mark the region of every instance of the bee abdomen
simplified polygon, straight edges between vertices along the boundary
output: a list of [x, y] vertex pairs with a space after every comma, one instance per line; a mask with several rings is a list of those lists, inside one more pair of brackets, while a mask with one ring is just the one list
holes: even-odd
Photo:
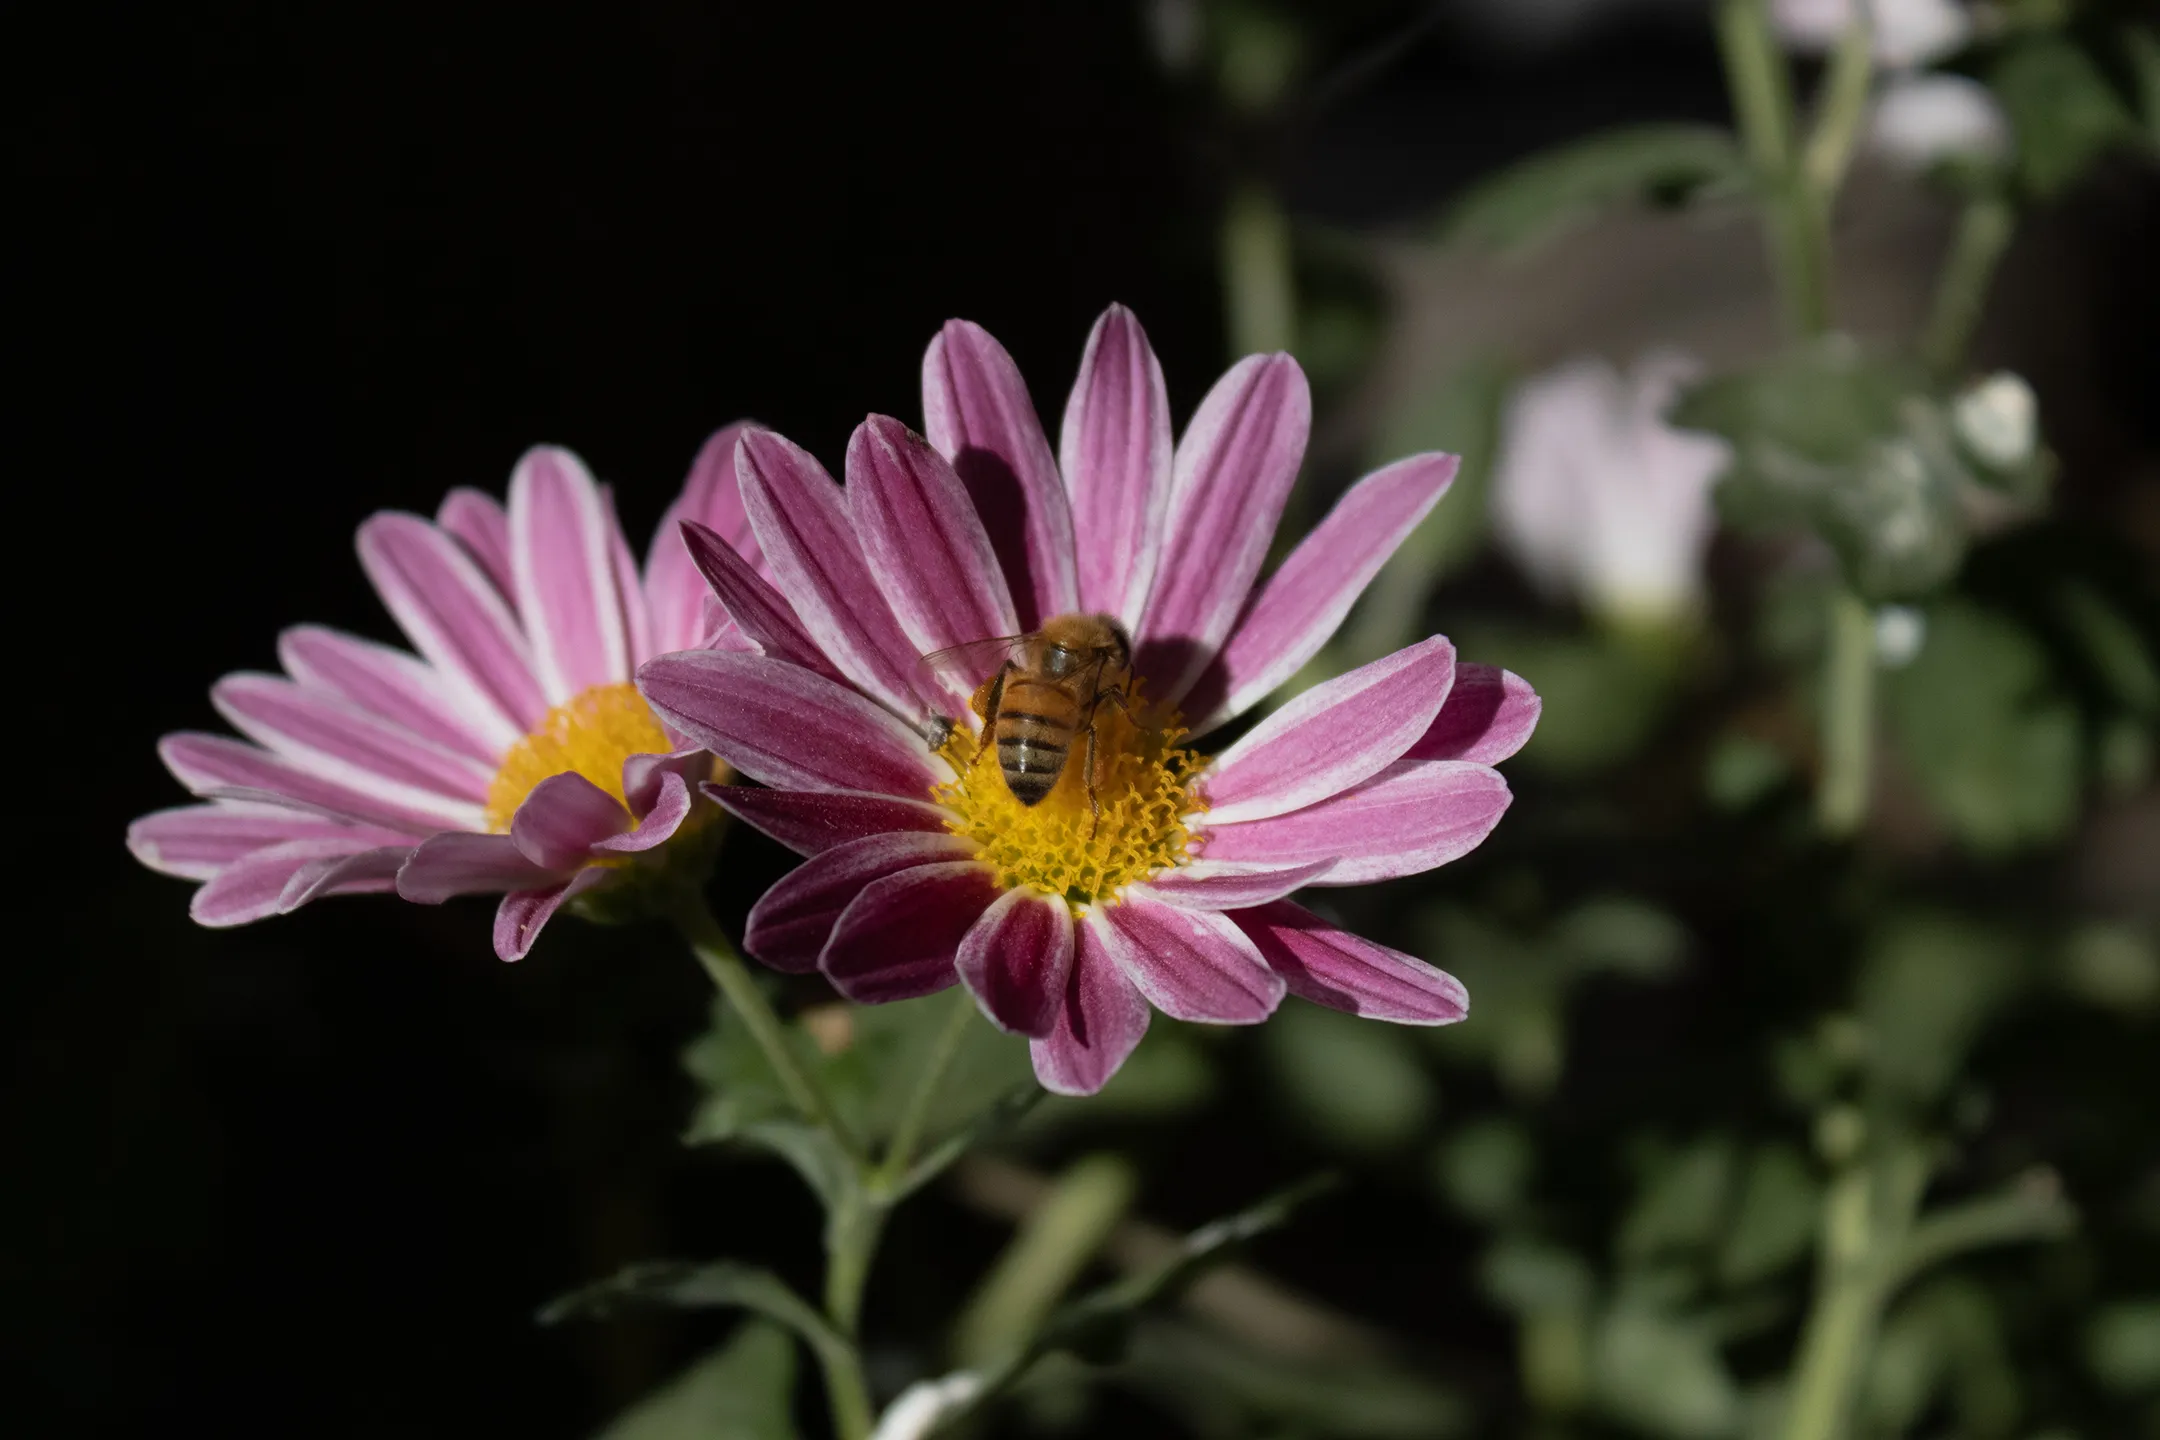
[[[1001, 718], [997, 743], [999, 765], [1009, 789], [1022, 804], [1031, 806], [1041, 801], [1054, 786], [1064, 767], [1069, 747], [1058, 734], [1036, 717], [1015, 715]], [[1004, 722], [1008, 718], [1015, 722], [1009, 730]]]

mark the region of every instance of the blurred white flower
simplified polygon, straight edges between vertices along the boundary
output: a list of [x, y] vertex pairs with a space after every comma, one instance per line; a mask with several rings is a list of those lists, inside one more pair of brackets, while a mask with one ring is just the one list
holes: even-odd
[[1917, 608], [1903, 605], [1884, 605], [1876, 611], [1874, 619], [1875, 650], [1878, 663], [1886, 668], [1895, 669], [1904, 667], [1917, 657], [1924, 644], [1926, 633], [1926, 615]]
[[1998, 159], [2008, 153], [2012, 139], [2007, 118], [1987, 86], [1967, 77], [1947, 73], [1892, 76], [1876, 99], [1868, 126], [1868, 146], [1890, 162], [1918, 169], [1958, 156]]
[[1494, 479], [1493, 514], [1497, 537], [1541, 588], [1556, 596], [1574, 596], [1601, 618], [1626, 623], [1666, 624], [1683, 619], [1701, 605], [1703, 555], [1715, 523], [1708, 493], [1730, 454], [1724, 441], [1667, 425], [1662, 412], [1700, 367], [1685, 355], [1663, 350], [1644, 355], [1625, 376], [1601, 359], [1581, 357], [1521, 385], [1508, 408]]
[[1972, 19], [1958, 0], [1772, 0], [1772, 24], [1788, 48], [1807, 53], [1823, 52], [1833, 48], [1865, 4], [1874, 24], [1874, 55], [1877, 63], [1889, 69], [1909, 69], [1935, 61], [1960, 49], [1972, 33]]
[[2037, 444], [2037, 403], [2031, 388], [2021, 377], [2009, 372], [1999, 372], [1977, 383], [1957, 399], [1952, 410], [1952, 425], [1959, 440], [1974, 457], [1997, 470], [2012, 471], [2030, 462]]
[[920, 1440], [955, 1410], [973, 1401], [981, 1389], [981, 1378], [973, 1372], [958, 1371], [939, 1379], [916, 1382], [897, 1396], [878, 1420], [870, 1440]]

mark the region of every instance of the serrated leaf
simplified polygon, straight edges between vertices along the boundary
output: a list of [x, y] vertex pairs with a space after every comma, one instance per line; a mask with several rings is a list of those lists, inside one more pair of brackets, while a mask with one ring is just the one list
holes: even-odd
[[793, 1440], [797, 1433], [790, 1411], [795, 1369], [794, 1343], [784, 1331], [769, 1323], [750, 1321], [741, 1326], [730, 1340], [629, 1409], [599, 1433], [595, 1440]]
[[1451, 207], [1439, 231], [1442, 241], [1520, 254], [1608, 210], [1651, 204], [1674, 206], [1707, 197], [1744, 194], [1751, 184], [1747, 164], [1726, 129], [1704, 125], [1655, 123], [1610, 130], [1537, 154], [1476, 185]]

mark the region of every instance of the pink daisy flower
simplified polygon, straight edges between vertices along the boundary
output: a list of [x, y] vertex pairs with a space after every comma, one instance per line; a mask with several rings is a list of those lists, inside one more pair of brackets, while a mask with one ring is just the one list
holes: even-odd
[[246, 739], [197, 732], [166, 735], [158, 748], [169, 771], [205, 803], [147, 814], [129, 827], [129, 848], [151, 869], [200, 882], [190, 912], [204, 926], [232, 926], [287, 912], [324, 895], [392, 891], [426, 904], [469, 893], [501, 893], [494, 944], [503, 960], [522, 958], [549, 917], [566, 901], [657, 863], [657, 848], [711, 814], [694, 787], [713, 776], [712, 757], [668, 732], [631, 684], [637, 666], [655, 654], [709, 643], [740, 644], [680, 542], [678, 523], [694, 519], [757, 556], [733, 474], [738, 424], [707, 441], [639, 572], [616, 518], [610, 494], [568, 450], [536, 447], [514, 469], [507, 507], [474, 489], [453, 490], [431, 522], [413, 513], [379, 512], [359, 526], [356, 548], [374, 586], [418, 655], [322, 627], [296, 626], [278, 637], [282, 674], [228, 674], [211, 691], [215, 707]]
[[[724, 536], [686, 526], [695, 558], [754, 652], [663, 655], [639, 670], [639, 687], [660, 717], [766, 788], [707, 786], [730, 811], [808, 857], [750, 912], [745, 947], [778, 970], [822, 972], [853, 1001], [887, 1002], [965, 983], [996, 1025], [1030, 1036], [1038, 1077], [1067, 1094], [1097, 1091], [1142, 1038], [1152, 1006], [1180, 1019], [1233, 1024], [1264, 1020], [1287, 992], [1373, 1018], [1437, 1025], [1465, 1014], [1462, 986], [1425, 962], [1343, 931], [1285, 898], [1302, 885], [1350, 885], [1423, 871], [1465, 854], [1496, 825], [1510, 794], [1493, 765], [1522, 746], [1539, 701], [1517, 676], [1465, 663], [1437, 636], [1302, 693], [1212, 758], [1192, 746], [1284, 682], [1318, 651], [1392, 551], [1439, 499], [1457, 468], [1454, 456], [1418, 455], [1363, 478], [1263, 584], [1259, 573], [1308, 438], [1308, 386], [1288, 355], [1250, 356], [1223, 376], [1174, 445], [1160, 367], [1134, 316], [1113, 306], [1090, 334], [1054, 453], [1010, 356], [977, 325], [949, 322], [923, 363], [927, 439], [874, 415], [850, 439], [844, 491], [809, 454], [770, 431], [746, 431], [737, 450], [738, 480], [763, 573]], [[917, 658], [1077, 613], [1103, 616], [1130, 636], [1133, 682], [1124, 704], [1095, 709], [1101, 755], [1091, 770], [1078, 742], [1049, 794], [1022, 804], [977, 733], [971, 694], [998, 667], [997, 649], [957, 675]]]

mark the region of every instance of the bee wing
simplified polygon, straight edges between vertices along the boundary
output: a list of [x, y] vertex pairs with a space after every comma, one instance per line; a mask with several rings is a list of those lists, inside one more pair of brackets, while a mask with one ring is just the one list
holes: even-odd
[[917, 668], [923, 674], [964, 680], [971, 687], [977, 686], [1007, 660], [1014, 657], [1033, 634], [1024, 633], [971, 641], [925, 654], [918, 659]]

